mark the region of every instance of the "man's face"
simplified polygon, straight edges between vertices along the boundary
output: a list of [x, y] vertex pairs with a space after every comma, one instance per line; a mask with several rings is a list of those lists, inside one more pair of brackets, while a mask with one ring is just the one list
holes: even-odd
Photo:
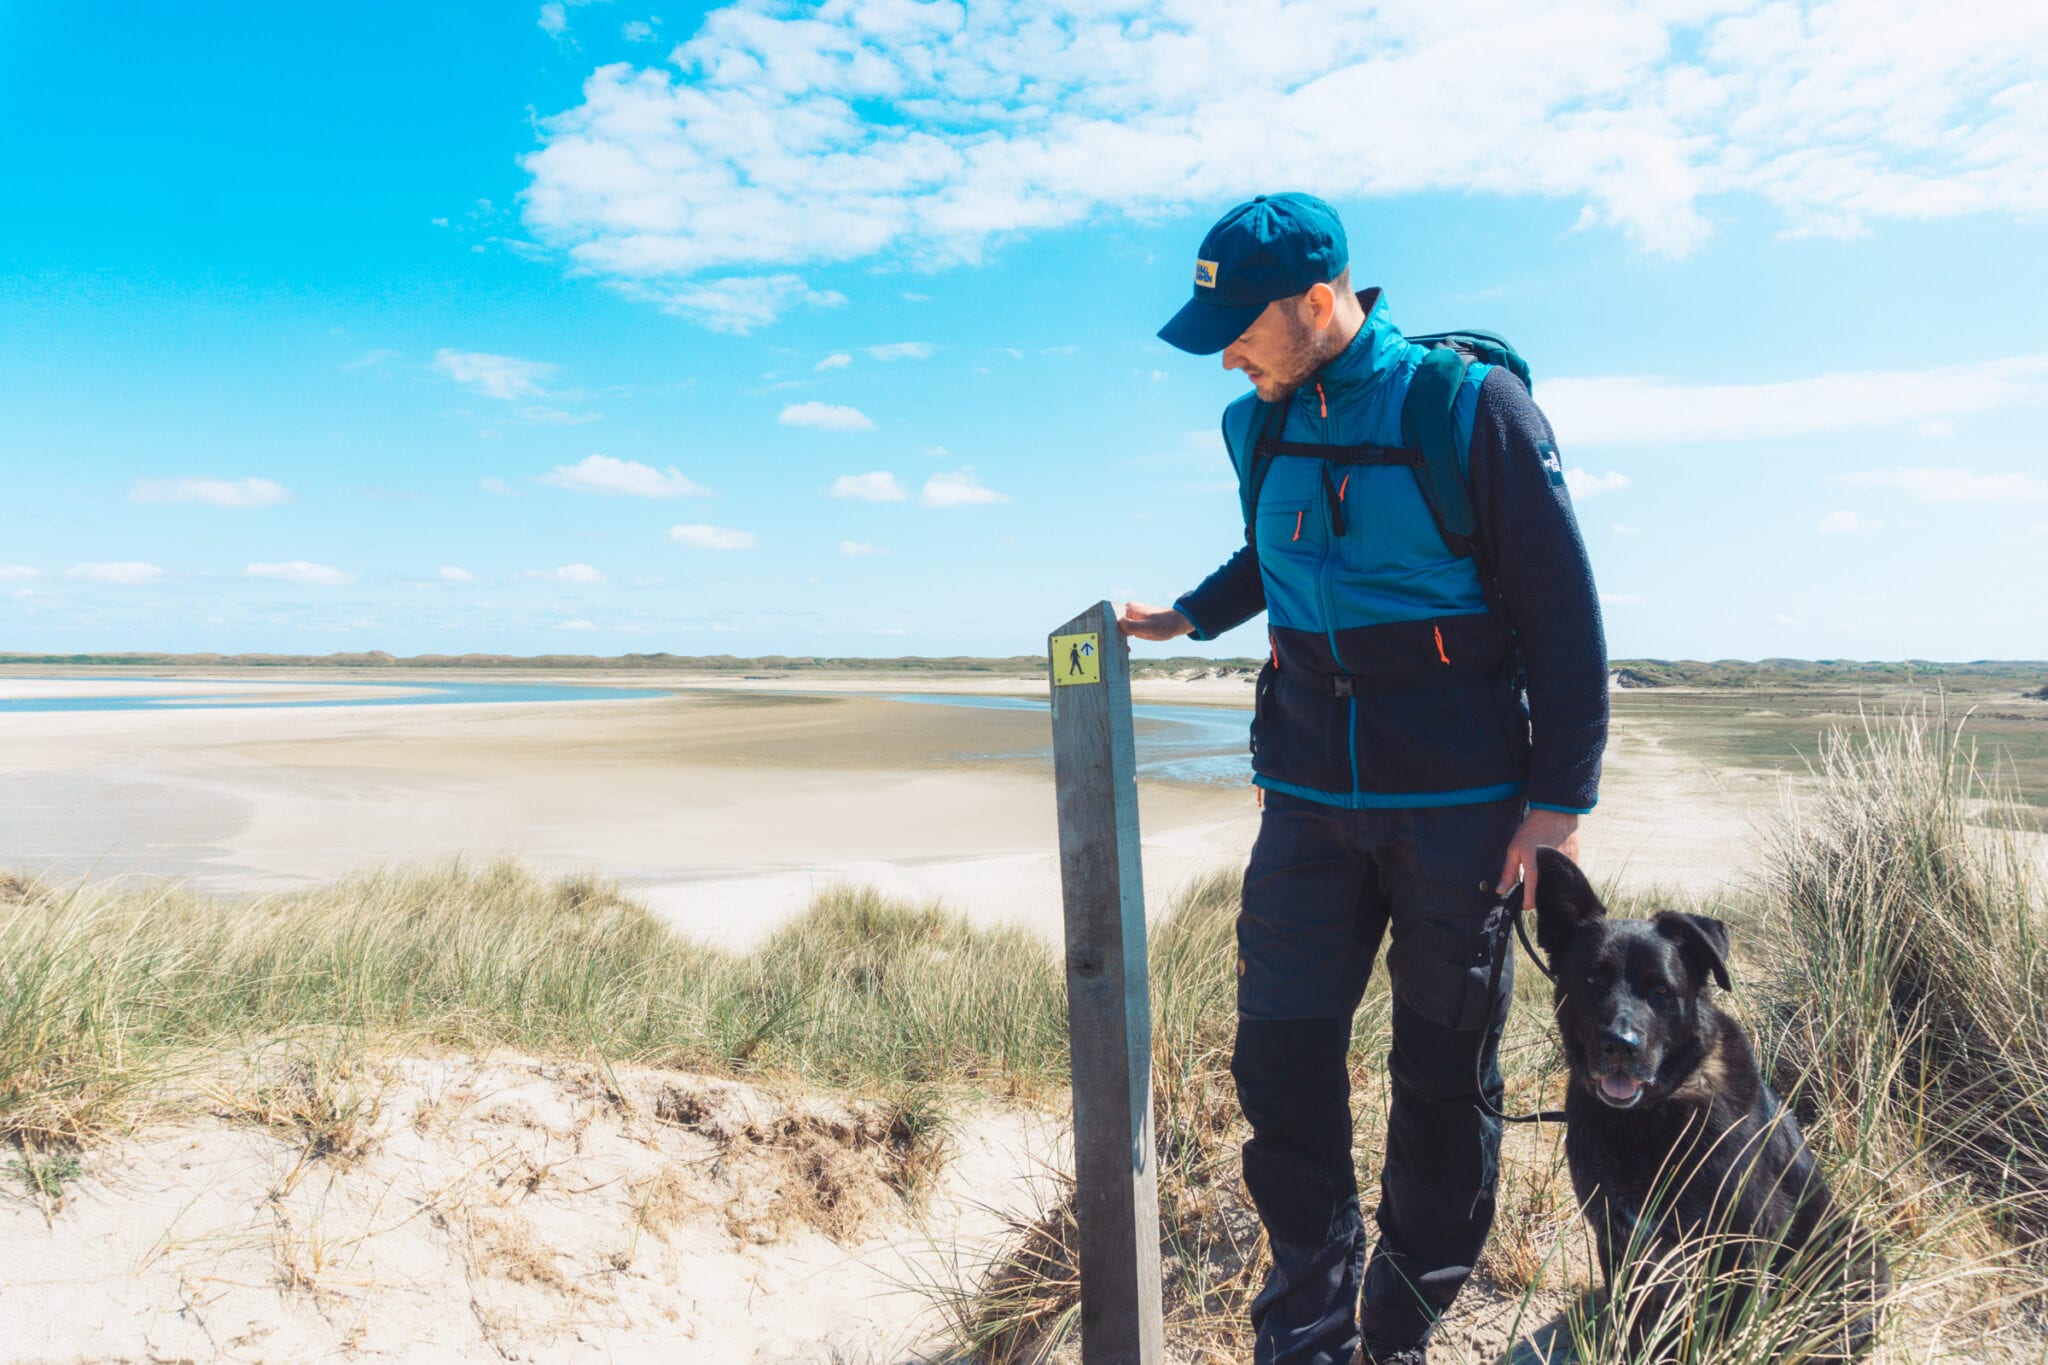
[[1225, 370], [1242, 370], [1262, 400], [1273, 403], [1295, 391], [1326, 359], [1319, 344], [1323, 333], [1313, 325], [1312, 307], [1307, 294], [1278, 300], [1268, 304], [1246, 331], [1222, 351], [1222, 362]]

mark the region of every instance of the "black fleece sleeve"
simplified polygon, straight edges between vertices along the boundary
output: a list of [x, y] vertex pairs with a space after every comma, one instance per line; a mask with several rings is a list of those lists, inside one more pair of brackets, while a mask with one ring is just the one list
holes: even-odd
[[[1265, 609], [1264, 584], [1256, 550], [1247, 537], [1247, 543], [1195, 588], [1184, 594], [1173, 604], [1194, 626], [1193, 639], [1208, 641], [1247, 621]], [[1242, 478], [1243, 463], [1231, 438], [1231, 420], [1228, 410], [1222, 423], [1222, 438], [1233, 465]]]
[[1607, 668], [1602, 623], [1592, 572], [1563, 479], [1562, 462], [1550, 425], [1522, 385], [1506, 369], [1496, 369], [1481, 383], [1470, 444], [1470, 470], [1482, 541], [1499, 577], [1505, 607], [1519, 638], [1527, 670], [1533, 746], [1527, 797], [1533, 807], [1584, 814], [1595, 806], [1608, 720]]
[[1248, 542], [1199, 585], [1179, 598], [1175, 605], [1195, 627], [1193, 639], [1209, 640], [1245, 622], [1265, 608], [1263, 580], [1255, 548]]

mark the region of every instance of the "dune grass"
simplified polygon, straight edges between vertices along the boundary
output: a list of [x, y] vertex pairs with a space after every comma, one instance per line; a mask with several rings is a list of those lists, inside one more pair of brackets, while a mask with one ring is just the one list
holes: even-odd
[[751, 953], [726, 953], [681, 939], [608, 883], [587, 877], [548, 881], [513, 863], [375, 872], [312, 891], [243, 902], [216, 901], [162, 888], [141, 892], [0, 882], [0, 1136], [40, 1149], [84, 1142], [177, 1076], [224, 1054], [315, 1034], [351, 1047], [506, 1048], [680, 1067], [721, 1074], [788, 1075], [821, 1085], [894, 1092], [924, 1084], [975, 1084], [1028, 1093], [1059, 1084], [1064, 1076], [1064, 1002], [1055, 964], [1040, 942], [1017, 930], [980, 930], [945, 910], [892, 905], [868, 890], [833, 890]]

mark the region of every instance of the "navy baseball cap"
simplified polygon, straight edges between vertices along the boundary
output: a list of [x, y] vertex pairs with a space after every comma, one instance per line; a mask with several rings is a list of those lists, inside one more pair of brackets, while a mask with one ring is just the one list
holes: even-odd
[[1239, 337], [1271, 301], [1300, 294], [1314, 285], [1331, 281], [1348, 266], [1348, 244], [1337, 212], [1321, 199], [1304, 193], [1264, 194], [1231, 210], [1212, 227], [1199, 248], [1192, 297], [1156, 335], [1177, 348], [1200, 356], [1218, 353]]

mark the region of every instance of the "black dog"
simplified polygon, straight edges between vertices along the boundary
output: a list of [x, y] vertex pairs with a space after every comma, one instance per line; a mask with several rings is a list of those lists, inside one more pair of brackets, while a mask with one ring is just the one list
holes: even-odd
[[[1889, 1284], [1889, 1267], [1868, 1231], [1840, 1214], [1793, 1117], [1759, 1073], [1752, 1045], [1740, 1025], [1713, 1005], [1707, 983], [1729, 989], [1727, 927], [1716, 919], [1666, 911], [1649, 920], [1612, 920], [1577, 865], [1553, 849], [1539, 854], [1537, 939], [1556, 973], [1555, 1010], [1569, 1072], [1566, 1151], [1576, 1193], [1592, 1224], [1610, 1297], [1636, 1348], [1670, 1354], [1684, 1338], [1704, 1345], [1729, 1331], [1762, 1292], [1798, 1300], [1799, 1311], [1771, 1315], [1786, 1354], [1825, 1359], [1852, 1356], [1868, 1344], [1877, 1302]], [[1689, 1260], [1697, 1278], [1684, 1290], [1673, 1270]]]

